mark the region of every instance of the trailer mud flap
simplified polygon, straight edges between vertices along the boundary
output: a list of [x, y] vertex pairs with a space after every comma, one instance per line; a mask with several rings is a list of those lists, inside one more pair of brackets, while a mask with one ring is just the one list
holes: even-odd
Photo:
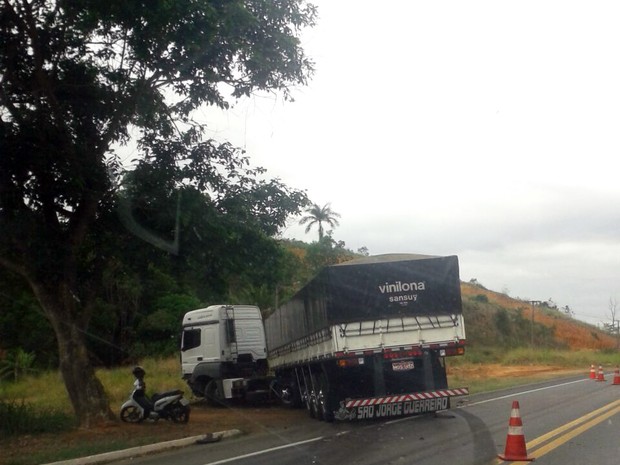
[[345, 400], [340, 403], [340, 409], [335, 412], [335, 419], [343, 421], [374, 419], [407, 416], [446, 410], [450, 408], [450, 398], [469, 395], [469, 388], [459, 388], [457, 389], [448, 389], [375, 398]]

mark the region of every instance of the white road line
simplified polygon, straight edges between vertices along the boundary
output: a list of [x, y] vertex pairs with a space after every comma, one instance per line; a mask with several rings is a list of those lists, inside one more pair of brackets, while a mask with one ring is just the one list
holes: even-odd
[[[218, 465], [257, 456], [271, 452], [297, 446], [319, 441], [325, 438], [321, 436], [306, 440], [279, 446], [234, 457], [213, 462], [209, 462], [204, 465]], [[472, 403], [458, 407], [456, 408], [466, 408], [509, 398], [547, 390], [591, 380], [587, 378], [577, 380], [558, 384], [535, 389], [531, 389], [489, 399]], [[389, 424], [419, 418], [418, 416], [404, 418], [393, 420], [386, 423]]]
[[280, 450], [305, 444], [319, 441], [325, 438], [321, 436], [310, 439], [293, 443], [288, 444], [254, 452], [213, 462], [209, 462], [204, 465], [217, 465], [231, 462], [260, 455], [274, 451]]
[[511, 394], [489, 399], [472, 403], [459, 407], [457, 408], [464, 408], [496, 401], [513, 397], [518, 396], [539, 392], [544, 390], [551, 389], [586, 381], [593, 381], [586, 378], [587, 379], [582, 379], [549, 386], [544, 387], [540, 388], [517, 392]]

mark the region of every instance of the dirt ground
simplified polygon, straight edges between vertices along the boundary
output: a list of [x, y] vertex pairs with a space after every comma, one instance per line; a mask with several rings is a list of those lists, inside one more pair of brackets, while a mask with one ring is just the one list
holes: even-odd
[[[257, 407], [248, 406], [210, 407], [203, 401], [193, 401], [189, 424], [180, 425], [168, 421], [146, 422], [135, 425], [125, 424], [120, 422], [86, 430], [78, 430], [66, 433], [22, 436], [9, 439], [0, 439], [0, 465], [20, 463], [25, 451], [29, 453], [39, 452], [45, 455], [59, 449], [59, 443], [66, 449], [87, 445], [92, 446], [114, 443], [117, 449], [200, 435], [233, 429], [238, 429], [247, 434], [255, 433], [265, 429], [286, 427], [304, 421], [309, 421], [305, 409], [288, 409], [277, 404]], [[453, 368], [459, 375], [472, 380], [491, 376], [505, 378], [530, 378], [568, 375], [575, 372], [555, 367], [483, 365], [479, 367]], [[96, 453], [91, 450], [90, 454]]]
[[528, 365], [522, 366], [506, 366], [498, 364], [485, 364], [477, 366], [468, 366], [464, 368], [458, 367], [450, 367], [448, 371], [448, 377], [454, 374], [458, 374], [472, 380], [488, 378], [528, 378], [545, 377], [545, 375], [556, 376], [566, 376], [585, 371], [581, 369], [569, 369], [552, 366], [532, 366]]
[[8, 439], [0, 439], [0, 464], [23, 463], [21, 459], [27, 450], [28, 454], [38, 453], [51, 456], [51, 453], [59, 449], [59, 443], [65, 449], [79, 448], [87, 444], [91, 446], [110, 444], [118, 445], [118, 449], [223, 431], [237, 429], [246, 434], [252, 434], [262, 429], [281, 428], [304, 420], [308, 417], [304, 409], [290, 409], [277, 405], [270, 405], [258, 407], [247, 406], [209, 407], [204, 401], [194, 400], [191, 406], [190, 421], [186, 424], [175, 424], [169, 421], [145, 422], [138, 424], [113, 423], [86, 430], [81, 429], [70, 432], [55, 434], [26, 435]]

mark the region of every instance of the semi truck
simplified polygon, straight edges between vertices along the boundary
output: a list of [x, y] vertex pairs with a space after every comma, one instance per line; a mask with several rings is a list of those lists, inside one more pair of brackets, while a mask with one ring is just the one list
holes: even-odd
[[310, 416], [324, 421], [369, 419], [412, 415], [449, 409], [454, 398], [469, 395], [466, 387], [448, 388], [445, 358], [465, 354], [465, 330], [462, 310], [458, 258], [454, 256], [438, 256], [403, 254], [389, 254], [360, 258], [324, 268], [289, 300], [263, 320], [258, 307], [246, 305], [215, 305], [189, 312], [184, 316], [181, 353], [183, 376], [195, 394], [214, 401], [240, 397], [249, 398], [274, 394], [286, 405], [305, 407]]

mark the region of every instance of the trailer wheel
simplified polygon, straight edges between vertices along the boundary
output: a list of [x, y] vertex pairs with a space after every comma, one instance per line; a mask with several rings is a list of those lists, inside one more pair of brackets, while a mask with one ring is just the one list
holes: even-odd
[[301, 374], [303, 383], [303, 387], [301, 391], [301, 401], [302, 405], [305, 405], [307, 411], [310, 417], [314, 419], [314, 413], [312, 409], [312, 397], [311, 388], [310, 373], [308, 370], [308, 376], [306, 376], [304, 368], [302, 366], [301, 370]]
[[329, 422], [334, 422], [334, 417], [333, 410], [331, 407], [329, 388], [327, 381], [326, 375], [321, 375], [319, 379], [319, 387], [316, 399], [318, 413], [318, 417], [322, 420]]
[[322, 414], [322, 410], [319, 403], [319, 392], [320, 394], [319, 379], [316, 374], [309, 370], [310, 385], [309, 404], [309, 412], [311, 417], [319, 420], [323, 420]]
[[318, 396], [318, 392], [313, 391], [311, 392], [310, 399], [310, 416], [319, 420], [323, 420], [321, 414], [322, 412], [319, 405]]
[[304, 393], [304, 403], [309, 416], [312, 418], [316, 418], [316, 413], [314, 408], [313, 407], [313, 394], [310, 390], [306, 390]]

